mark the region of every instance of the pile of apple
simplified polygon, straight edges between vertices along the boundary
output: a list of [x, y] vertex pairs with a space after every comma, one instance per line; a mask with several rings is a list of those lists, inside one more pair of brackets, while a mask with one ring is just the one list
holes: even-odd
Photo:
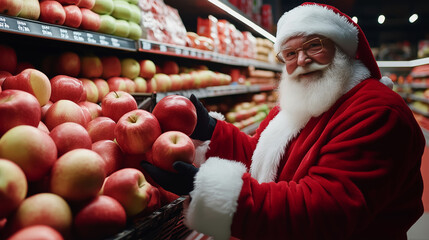
[[[186, 97], [173, 95], [162, 99], [155, 107], [153, 113], [138, 108], [135, 100], [130, 94], [122, 91], [111, 91], [102, 99], [100, 111], [91, 116], [88, 109], [80, 105], [79, 95], [71, 101], [65, 92], [57, 99], [51, 98], [52, 88], [49, 79], [40, 71], [33, 69], [27, 69], [17, 75], [5, 77], [0, 94], [0, 204], [0, 234], [16, 239], [21, 239], [43, 233], [52, 236], [61, 236], [65, 239], [75, 237], [79, 239], [99, 239], [117, 233], [125, 228], [127, 220], [140, 214], [150, 212], [161, 206], [160, 190], [148, 182], [138, 165], [140, 161], [146, 160], [162, 168], [174, 171], [170, 168], [174, 161], [185, 161], [192, 164], [195, 154], [195, 148], [189, 136], [195, 128], [197, 115], [193, 105]], [[46, 107], [49, 99], [53, 100], [53, 105]], [[170, 120], [173, 115], [176, 121]]]

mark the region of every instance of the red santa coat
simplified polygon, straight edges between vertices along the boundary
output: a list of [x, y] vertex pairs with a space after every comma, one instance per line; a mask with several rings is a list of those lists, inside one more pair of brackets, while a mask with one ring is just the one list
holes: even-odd
[[201, 167], [196, 177], [195, 188], [191, 194], [192, 200], [185, 212], [185, 222], [189, 227], [219, 239], [228, 239], [230, 235], [244, 239], [406, 239], [406, 232], [421, 215], [423, 211], [421, 198], [423, 185], [420, 170], [421, 157], [424, 149], [425, 139], [410, 110], [401, 97], [375, 79], [368, 79], [358, 84], [339, 99], [329, 110], [318, 117], [311, 118], [303, 128], [291, 129], [279, 107], [274, 108], [262, 123], [254, 136], [248, 136], [232, 125], [223, 121], [218, 121], [206, 154], [207, 160]]

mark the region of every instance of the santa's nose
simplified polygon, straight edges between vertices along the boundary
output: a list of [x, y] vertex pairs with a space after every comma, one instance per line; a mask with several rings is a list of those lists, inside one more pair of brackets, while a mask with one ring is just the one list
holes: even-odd
[[306, 65], [312, 61], [309, 57], [304, 51], [300, 50], [297, 54], [298, 54], [297, 59], [297, 65], [301, 66], [305, 66]]

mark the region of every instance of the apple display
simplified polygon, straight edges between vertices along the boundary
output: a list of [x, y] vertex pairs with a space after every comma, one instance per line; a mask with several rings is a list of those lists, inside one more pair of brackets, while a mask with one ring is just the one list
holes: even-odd
[[124, 78], [122, 77], [112, 77], [107, 80], [107, 82], [109, 87], [109, 91], [127, 91], [127, 86]]
[[19, 14], [18, 13], [18, 17], [35, 20], [38, 20], [40, 15], [40, 8], [39, 1], [37, 0], [24, 0], [22, 8]]
[[87, 101], [82, 101], [77, 104], [83, 109], [86, 108], [89, 112], [90, 116], [90, 120], [92, 120], [102, 115], [102, 110], [100, 105], [99, 104]]
[[110, 15], [100, 15], [100, 26], [98, 30], [98, 32], [106, 34], [114, 34], [116, 30], [116, 19]]
[[59, 2], [55, 1], [42, 1], [44, 2], [40, 2], [40, 15], [39, 20], [45, 22], [58, 25], [63, 25], [66, 19], [66, 13], [63, 7]]
[[103, 71], [102, 78], [107, 79], [111, 78], [112, 77], [119, 77], [121, 74], [122, 69], [121, 68], [121, 63], [120, 59], [116, 56], [105, 56], [100, 58], [103, 66]]
[[48, 134], [50, 133], [50, 132], [46, 125], [41, 121], [40, 121], [37, 127], [38, 129]]
[[50, 190], [54, 193], [69, 201], [83, 201], [95, 197], [101, 188], [105, 178], [104, 161], [101, 156], [92, 150], [84, 149], [74, 149], [61, 156], [55, 163], [52, 168], [50, 182]]
[[158, 92], [165, 92], [170, 91], [172, 83], [171, 80], [170, 76], [166, 74], [162, 73], [156, 73], [153, 78], [155, 79], [156, 83], [156, 88]]
[[116, 19], [116, 28], [114, 32], [113, 31], [113, 35], [126, 38], [129, 35], [130, 31], [130, 26], [128, 22], [128, 21], [121, 19]]
[[49, 134], [57, 146], [58, 156], [61, 156], [67, 152], [78, 148], [91, 149], [92, 142], [90, 137], [86, 129], [82, 126], [76, 123], [71, 122], [67, 122], [59, 125], [52, 129]]
[[81, 27], [80, 26], [82, 22], [82, 13], [78, 6], [74, 5], [67, 5], [69, 6], [64, 6], [64, 10], [66, 15], [65, 21], [63, 25], [75, 28]]
[[133, 79], [134, 82], [136, 87], [135, 91], [138, 93], [145, 93], [147, 90], [147, 83], [145, 79], [141, 77], [137, 77]]
[[144, 110], [139, 109], [132, 111], [125, 114], [118, 120], [114, 132], [115, 138], [122, 151], [129, 154], [140, 154], [145, 152], [150, 149], [153, 143], [156, 139], [161, 133], [161, 129], [158, 121], [153, 114]]
[[69, 235], [71, 231], [73, 220], [72, 212], [70, 207], [66, 201], [58, 195], [51, 193], [39, 193], [26, 198], [17, 209], [11, 221], [11, 227], [12, 233], [31, 226], [38, 225], [43, 225], [51, 227], [60, 233], [64, 236]]
[[[152, 113], [158, 120], [160, 124], [161, 128], [163, 132], [172, 131], [179, 131], [184, 133], [189, 136], [194, 130], [197, 123], [197, 116], [196, 109], [192, 102], [187, 98], [183, 96], [177, 95], [169, 95], [160, 100], [155, 106]], [[174, 121], [172, 121], [172, 116], [174, 116]]]
[[17, 209], [21, 203], [25, 198], [27, 194], [28, 185], [27, 184], [27, 180], [25, 175], [21, 168], [15, 163], [6, 159], [0, 159], [0, 202], [3, 204], [0, 204], [0, 219], [8, 217], [11, 213]]
[[3, 14], [11, 16], [18, 16], [22, 9], [24, 0], [0, 0], [0, 14]]
[[48, 110], [45, 115], [45, 123], [47, 127], [51, 130], [58, 125], [62, 123], [69, 122], [74, 122], [79, 124], [85, 127], [89, 119], [87, 119], [83, 110], [79, 105], [69, 100], [59, 100], [52, 105]]
[[[79, 55], [74, 52], [67, 51], [60, 54], [58, 58], [56, 60], [56, 67], [55, 72], [58, 74], [65, 75], [73, 77], [77, 77], [79, 75], [81, 67], [81, 64]], [[72, 6], [74, 5], [69, 5]]]
[[156, 71], [156, 67], [153, 61], [146, 59], [145, 60], [141, 60], [139, 61], [140, 67], [140, 71], [139, 76], [147, 80], [149, 80], [155, 75]]
[[134, 40], [138, 40], [143, 37], [142, 36], [143, 32], [141, 26], [135, 22], [129, 21], [129, 29], [130, 27], [129, 33], [127, 37]]
[[162, 65], [162, 73], [167, 74], [179, 74], [179, 68], [178, 64], [174, 61], [164, 61]]
[[116, 125], [116, 122], [111, 119], [112, 118], [101, 116], [98, 117], [92, 120], [87, 124], [86, 128], [90, 136], [93, 143], [102, 140], [114, 140], [114, 129]]
[[99, 96], [98, 89], [96, 85], [92, 80], [84, 78], [81, 78], [78, 80], [82, 81], [84, 89], [85, 89], [87, 96], [86, 101], [92, 102], [94, 103], [98, 102]]
[[118, 233], [124, 229], [126, 225], [127, 217], [125, 210], [119, 202], [113, 198], [108, 196], [100, 195], [93, 199], [77, 212], [74, 221], [74, 226], [78, 237], [82, 239], [104, 239], [117, 233]]
[[19, 165], [24, 172], [28, 181], [34, 181], [42, 179], [47, 174], [57, 158], [57, 150], [54, 142], [49, 135], [35, 127], [26, 125], [21, 125], [11, 129], [0, 138], [0, 158], [8, 159]]
[[101, 102], [105, 95], [107, 95], [110, 91], [109, 86], [106, 80], [99, 78], [95, 78], [97, 79], [93, 79], [93, 81], [97, 88], [98, 92], [98, 98], [97, 102]]
[[92, 150], [98, 153], [103, 159], [105, 164], [105, 168], [106, 176], [108, 176], [122, 167], [123, 159], [124, 157], [122, 152], [120, 148], [117, 143], [111, 140], [99, 140], [101, 141], [94, 142], [92, 145]]
[[42, 108], [41, 106], [41, 120], [44, 121], [47, 110], [53, 105], [53, 102], [49, 101], [48, 100], [48, 104], [47, 102]]
[[90, 55], [86, 56], [82, 56], [81, 59], [81, 76], [85, 78], [98, 78], [102, 76], [103, 70], [103, 66], [101, 60], [98, 56], [93, 55]]
[[5, 71], [11, 74], [14, 74], [17, 66], [17, 57], [15, 49], [7, 45], [0, 44], [0, 52], [3, 54], [0, 54], [0, 71]]
[[109, 117], [116, 122], [125, 114], [129, 112], [137, 109], [137, 103], [133, 96], [126, 92], [122, 91], [111, 91], [104, 97], [101, 103], [102, 112], [103, 116]]
[[159, 136], [152, 146], [153, 164], [158, 167], [167, 171], [176, 172], [173, 167], [173, 163], [177, 161], [181, 161], [192, 164], [194, 160], [195, 154], [195, 148], [193, 143], [189, 136], [181, 132], [177, 131], [168, 131]]
[[101, 23], [100, 15], [94, 12], [89, 9], [85, 8], [81, 8], [82, 17], [82, 21], [80, 27], [82, 29], [91, 31], [95, 31], [95, 32], [99, 30]]
[[124, 78], [125, 83], [127, 88], [126, 92], [131, 93], [135, 93], [136, 91], [136, 85], [134, 81], [128, 78]]
[[58, 231], [51, 227], [46, 225], [33, 225], [21, 229], [8, 238], [8, 240], [42, 240], [40, 239], [47, 240], [62, 240], [64, 239], [60, 233]]
[[156, 80], [155, 78], [151, 78], [151, 79], [147, 81], [147, 92], [150, 93], [156, 92], [158, 90]]
[[92, 9], [94, 7], [95, 3], [96, 0], [81, 0], [77, 3], [77, 7], [78, 6], [81, 8]]
[[126, 58], [121, 60], [121, 75], [124, 77], [131, 79], [133, 79], [139, 75], [140, 71], [140, 65], [135, 59], [131, 58]]
[[191, 74], [187, 73], [180, 73], [179, 75], [181, 76], [183, 84], [182, 87], [182, 89], [192, 89], [193, 87], [193, 85], [194, 79], [193, 79]]
[[28, 125], [32, 126], [37, 127], [41, 119], [41, 109], [39, 103], [36, 98], [32, 95], [26, 92], [19, 90], [5, 90], [0, 93], [0, 137], [10, 129], [16, 126], [21, 125]]
[[170, 76], [171, 82], [171, 84], [172, 82], [170, 91], [177, 91], [182, 89], [183, 87], [183, 81], [182, 77], [178, 74], [171, 74]]
[[119, 0], [113, 0], [114, 8], [111, 14], [114, 18], [119, 19], [125, 20], [127, 21], [131, 19], [131, 12], [130, 5], [127, 1]]
[[51, 90], [52, 90], [51, 94], [50, 101], [55, 102], [60, 101], [58, 100], [64, 99], [72, 101], [76, 103], [80, 102], [81, 94], [82, 96], [84, 86], [82, 82], [77, 79], [76, 78], [65, 75], [58, 75], [50, 79], [51, 85]]
[[34, 69], [26, 69], [17, 75], [9, 77], [5, 79], [2, 85], [2, 90], [11, 89], [16, 89], [25, 91], [30, 93], [34, 95], [38, 99], [40, 106], [44, 105], [49, 101], [51, 94], [51, 87], [49, 79], [45, 74], [38, 70]]
[[142, 172], [136, 169], [132, 168], [124, 168], [112, 173], [106, 181], [103, 188], [103, 194], [111, 197], [115, 199], [123, 206], [128, 217], [134, 216], [142, 212], [147, 206], [151, 196], [150, 191], [153, 186], [147, 182]]
[[131, 16], [129, 20], [130, 21], [136, 23], [139, 27], [141, 19], [142, 11], [138, 5], [137, 6], [138, 2], [137, 4], [130, 4]]
[[91, 10], [101, 15], [108, 15], [112, 13], [114, 9], [114, 7], [113, 0], [95, 0], [95, 2], [93, 7]]

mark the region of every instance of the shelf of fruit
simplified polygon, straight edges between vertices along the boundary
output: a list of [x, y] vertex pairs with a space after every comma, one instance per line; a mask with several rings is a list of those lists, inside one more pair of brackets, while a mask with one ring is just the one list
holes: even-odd
[[395, 69], [402, 68], [411, 68], [424, 65], [429, 64], [429, 57], [425, 57], [427, 58], [416, 59], [407, 61], [377, 61], [378, 66], [383, 69], [386, 68], [391, 68]]

